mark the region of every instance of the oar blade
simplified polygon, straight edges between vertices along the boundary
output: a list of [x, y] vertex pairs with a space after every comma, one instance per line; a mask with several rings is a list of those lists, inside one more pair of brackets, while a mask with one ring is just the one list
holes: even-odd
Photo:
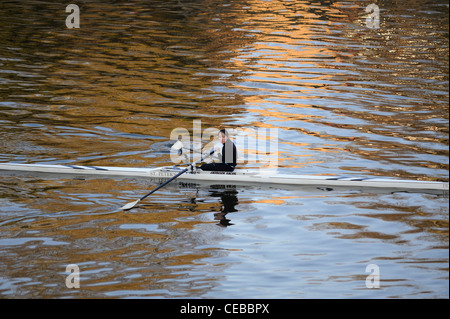
[[137, 200], [133, 202], [131, 202], [125, 205], [120, 209], [124, 210], [129, 210], [133, 208], [139, 203], [140, 199]]

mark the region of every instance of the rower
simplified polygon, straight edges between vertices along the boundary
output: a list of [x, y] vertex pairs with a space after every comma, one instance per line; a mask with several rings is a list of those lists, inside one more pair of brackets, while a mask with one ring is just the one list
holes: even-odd
[[201, 165], [200, 169], [204, 171], [232, 171], [235, 169], [237, 162], [237, 150], [235, 145], [229, 138], [228, 133], [225, 129], [221, 129], [218, 134], [219, 140], [222, 144], [222, 147], [217, 147], [215, 151], [220, 156], [221, 154], [221, 163], [208, 163]]

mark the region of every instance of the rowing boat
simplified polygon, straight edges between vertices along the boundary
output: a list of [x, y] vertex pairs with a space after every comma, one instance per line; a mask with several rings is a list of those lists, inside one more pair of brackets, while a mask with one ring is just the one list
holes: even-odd
[[[237, 169], [233, 172], [203, 171], [195, 168], [178, 177], [179, 180], [193, 182], [226, 183], [263, 184], [286, 185], [309, 186], [348, 187], [365, 187], [397, 189], [408, 190], [441, 190], [448, 193], [449, 187], [449, 182], [409, 180], [375, 177], [362, 177], [301, 175], [279, 174], [270, 174], [259, 170]], [[86, 175], [133, 177], [163, 178], [166, 179], [171, 178], [178, 174], [183, 169], [177, 166], [168, 166], [156, 168], [109, 167], [99, 166], [33, 164], [4, 163], [0, 163], [0, 171], [7, 171], [11, 173], [18, 172], [28, 172], [61, 174]]]

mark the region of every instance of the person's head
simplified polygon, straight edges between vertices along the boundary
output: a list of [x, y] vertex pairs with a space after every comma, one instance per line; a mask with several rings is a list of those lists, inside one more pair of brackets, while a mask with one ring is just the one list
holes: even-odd
[[226, 140], [227, 142], [228, 137], [228, 133], [225, 129], [221, 129], [218, 134], [219, 140], [222, 144], [225, 144]]

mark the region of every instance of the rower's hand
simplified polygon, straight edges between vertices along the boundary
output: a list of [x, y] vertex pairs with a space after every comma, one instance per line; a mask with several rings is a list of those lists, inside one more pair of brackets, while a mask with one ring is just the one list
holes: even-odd
[[215, 143], [214, 146], [215, 153], [216, 155], [220, 154], [223, 146], [222, 143]]

